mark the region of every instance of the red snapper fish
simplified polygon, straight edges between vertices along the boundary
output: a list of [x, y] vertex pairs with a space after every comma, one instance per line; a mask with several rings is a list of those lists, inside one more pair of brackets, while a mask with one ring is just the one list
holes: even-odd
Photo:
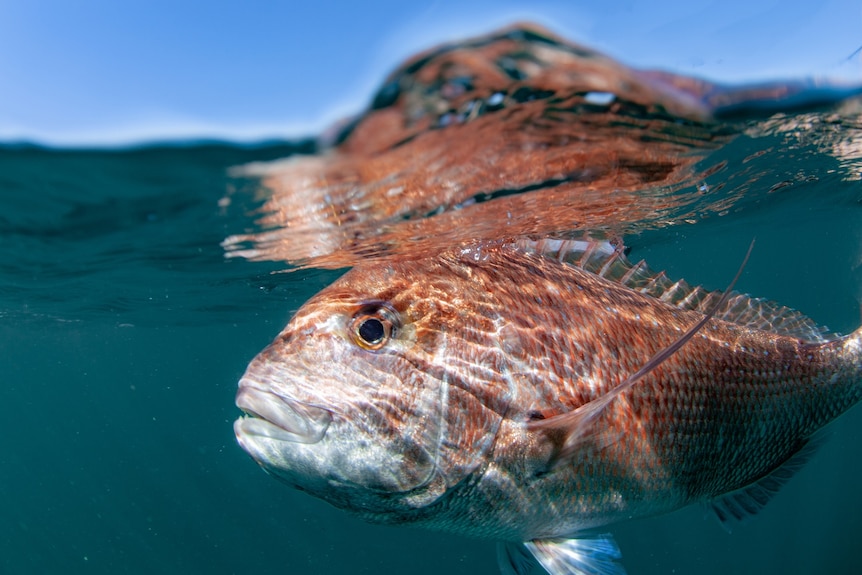
[[498, 559], [504, 573], [526, 574], [535, 560], [551, 574], [624, 574], [617, 545], [602, 529], [623, 520], [666, 513], [696, 502], [706, 502], [723, 522], [739, 521], [761, 509], [813, 450], [818, 431], [858, 401], [862, 392], [862, 329], [844, 337], [828, 336], [802, 313], [736, 293], [712, 292], [650, 272], [644, 263], [632, 264], [611, 243], [549, 239], [490, 242], [451, 249], [432, 258], [399, 258], [357, 266], [305, 304], [274, 341], [252, 361], [239, 384], [236, 403], [246, 414], [233, 425], [240, 445], [268, 472], [290, 485], [373, 522], [418, 526], [500, 541]]

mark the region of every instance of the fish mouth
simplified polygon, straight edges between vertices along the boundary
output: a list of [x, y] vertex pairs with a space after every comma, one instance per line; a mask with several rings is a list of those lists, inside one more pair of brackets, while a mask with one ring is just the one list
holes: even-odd
[[310, 444], [319, 442], [325, 435], [332, 417], [328, 410], [306, 404], [255, 388], [241, 386], [236, 397], [236, 405], [247, 414], [236, 421], [235, 428], [237, 435], [246, 435], [266, 438], [289, 442]]

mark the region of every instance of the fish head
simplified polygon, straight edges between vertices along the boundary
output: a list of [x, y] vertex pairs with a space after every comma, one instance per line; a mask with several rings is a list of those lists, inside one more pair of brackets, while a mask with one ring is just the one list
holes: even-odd
[[452, 283], [452, 278], [406, 261], [358, 266], [303, 305], [276, 339], [251, 362], [239, 384], [236, 403], [247, 415], [234, 422], [238, 442], [266, 471], [297, 488], [377, 522], [408, 522], [407, 514], [429, 507], [488, 459], [501, 418], [498, 409], [463, 383], [463, 357], [451, 351], [461, 345], [465, 321], [463, 302], [480, 296]]

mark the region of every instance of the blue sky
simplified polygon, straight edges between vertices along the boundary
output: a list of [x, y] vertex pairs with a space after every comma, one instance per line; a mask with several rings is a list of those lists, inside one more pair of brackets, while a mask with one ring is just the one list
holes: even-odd
[[407, 56], [434, 43], [481, 32], [515, 20], [532, 20], [632, 65], [661, 68], [723, 81], [744, 81], [814, 75], [856, 80], [862, 79], [862, 58], [849, 56], [862, 45], [862, 0], [791, 1], [725, 0], [721, 2], [621, 0], [511, 2], [507, 0], [445, 0], [429, 3], [377, 0], [358, 2], [313, 2], [158, 0], [0, 0], [0, 141], [27, 140], [63, 145], [115, 144], [157, 139], [217, 137], [245, 140], [314, 134], [336, 119], [362, 109], [385, 74]]

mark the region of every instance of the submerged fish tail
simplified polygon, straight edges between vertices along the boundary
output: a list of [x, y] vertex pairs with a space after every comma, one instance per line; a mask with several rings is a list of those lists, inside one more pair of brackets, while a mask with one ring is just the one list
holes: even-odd
[[[836, 417], [851, 407], [862, 399], [862, 326], [851, 334], [825, 342], [808, 344], [820, 352], [822, 376], [820, 380], [825, 382], [830, 390], [827, 405], [831, 405], [832, 414], [826, 414], [829, 419]], [[810, 362], [817, 354], [812, 353], [807, 356]]]
[[854, 392], [857, 399], [862, 399], [862, 326], [849, 335], [823, 345], [832, 345], [839, 349], [839, 353], [843, 361], [846, 378], [853, 383]]

